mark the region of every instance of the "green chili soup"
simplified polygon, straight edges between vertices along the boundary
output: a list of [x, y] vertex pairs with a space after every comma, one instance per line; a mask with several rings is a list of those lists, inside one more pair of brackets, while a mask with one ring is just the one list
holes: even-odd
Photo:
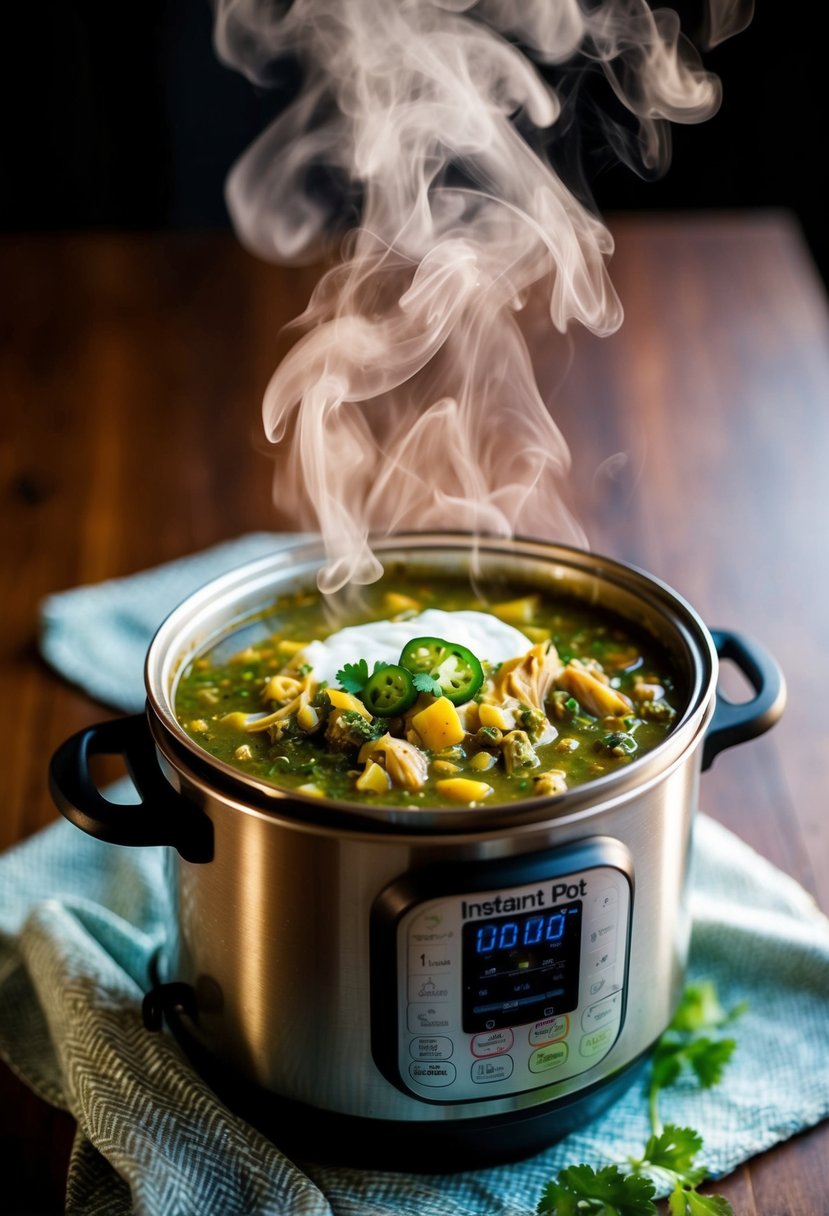
[[323, 597], [313, 590], [282, 596], [257, 620], [255, 641], [227, 639], [190, 662], [180, 676], [174, 702], [182, 729], [209, 754], [260, 781], [311, 796], [394, 806], [502, 803], [541, 795], [550, 797], [624, 767], [659, 744], [672, 727], [680, 707], [680, 694], [666, 653], [657, 641], [613, 614], [570, 597], [524, 588], [500, 588], [497, 599], [485, 602], [462, 580], [403, 579], [395, 573], [367, 589], [346, 627], [334, 625]]

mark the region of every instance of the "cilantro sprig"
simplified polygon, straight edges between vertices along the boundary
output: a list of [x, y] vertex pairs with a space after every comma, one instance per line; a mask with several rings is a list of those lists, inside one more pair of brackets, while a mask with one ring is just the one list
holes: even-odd
[[736, 1046], [735, 1039], [717, 1034], [732, 1023], [745, 1011], [744, 1003], [727, 1012], [721, 1005], [714, 985], [709, 980], [687, 985], [679, 1007], [667, 1029], [658, 1042], [652, 1062], [648, 1091], [649, 1109], [652, 1130], [657, 1133], [660, 1129], [658, 1102], [661, 1091], [675, 1084], [685, 1075], [693, 1075], [701, 1088], [709, 1088], [719, 1082]]
[[371, 675], [389, 666], [387, 662], [379, 661], [375, 662], [373, 669], [370, 673], [366, 658], [361, 658], [357, 661], [352, 663], [345, 663], [341, 669], [337, 671], [336, 678], [341, 687], [346, 691], [354, 695], [359, 695], [363, 690]]
[[735, 1041], [719, 1034], [745, 1010], [744, 1004], [725, 1011], [710, 980], [688, 985], [676, 1014], [656, 1046], [648, 1086], [649, 1113], [652, 1131], [640, 1158], [628, 1158], [628, 1174], [614, 1164], [595, 1170], [587, 1164], [565, 1167], [547, 1185], [537, 1206], [538, 1216], [657, 1216], [654, 1200], [658, 1188], [667, 1190], [668, 1216], [734, 1216], [730, 1202], [720, 1195], [700, 1195], [697, 1189], [707, 1176], [705, 1167], [695, 1163], [704, 1143], [695, 1129], [660, 1123], [658, 1103], [661, 1091], [677, 1083], [684, 1076], [693, 1076], [701, 1087], [708, 1088], [718, 1083], [735, 1047]]
[[439, 682], [431, 676], [429, 672], [425, 671], [420, 671], [412, 674], [413, 683], [418, 692], [427, 693], [438, 698], [442, 695], [443, 691]]
[[652, 1201], [656, 1189], [650, 1180], [637, 1174], [624, 1175], [618, 1167], [612, 1165], [596, 1170], [584, 1164], [564, 1168], [547, 1186], [537, 1208], [537, 1213], [558, 1216], [650, 1216], [657, 1211]]

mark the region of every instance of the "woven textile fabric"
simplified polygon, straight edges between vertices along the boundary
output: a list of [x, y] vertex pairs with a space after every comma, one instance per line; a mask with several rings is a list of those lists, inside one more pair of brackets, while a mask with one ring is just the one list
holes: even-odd
[[[644, 1085], [638, 1080], [603, 1117], [527, 1160], [488, 1169], [437, 1176], [328, 1167], [292, 1159], [223, 1105], [197, 1074], [169, 1036], [145, 1030], [139, 1010], [152, 956], [164, 941], [171, 914], [164, 881], [164, 849], [128, 849], [97, 842], [61, 820], [0, 857], [0, 1055], [46, 1101], [69, 1110], [79, 1123], [68, 1183], [66, 1211], [112, 1215], [197, 1216], [269, 1213], [280, 1216], [531, 1216], [546, 1182], [563, 1166], [584, 1161], [596, 1167], [640, 1154], [650, 1130]], [[690, 978], [712, 979], [726, 1008], [746, 1001], [747, 1009], [733, 1031], [739, 1045], [720, 1085], [702, 1091], [690, 1079], [662, 1094], [662, 1118], [698, 1129], [705, 1139], [703, 1160], [715, 1176], [829, 1115], [829, 923], [803, 889], [703, 813], [694, 829], [691, 876], [692, 937]], [[206, 580], [277, 545], [279, 539], [262, 534], [133, 577], [53, 596], [43, 605], [43, 653], [57, 669], [111, 706], [131, 711], [143, 703], [141, 672], [146, 645], [167, 610]], [[114, 797], [131, 798], [127, 783]]]

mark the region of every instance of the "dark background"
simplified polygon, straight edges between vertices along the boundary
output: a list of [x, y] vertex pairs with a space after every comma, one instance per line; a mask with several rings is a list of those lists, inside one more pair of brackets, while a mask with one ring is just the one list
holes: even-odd
[[[5, 48], [0, 126], [3, 162], [0, 227], [8, 231], [85, 228], [194, 229], [227, 226], [222, 183], [232, 162], [292, 94], [298, 74], [287, 64], [280, 88], [259, 96], [244, 79], [219, 64], [211, 46], [212, 13], [208, 0], [142, 0], [141, 4], [100, 0], [44, 0], [7, 7], [2, 23]], [[829, 247], [824, 229], [824, 63], [817, 32], [790, 16], [799, 7], [761, 2], [749, 28], [703, 56], [705, 65], [721, 77], [725, 101], [717, 115], [699, 126], [672, 126], [673, 158], [667, 173], [657, 181], [642, 180], [625, 166], [611, 165], [602, 144], [589, 140], [579, 150], [596, 207], [599, 211], [731, 208], [786, 208], [797, 214], [821, 273], [829, 280]], [[684, 29], [693, 37], [700, 20], [700, 5], [679, 3]], [[561, 156], [565, 173], [573, 173], [573, 142]], [[600, 104], [613, 101], [599, 83], [592, 91]]]

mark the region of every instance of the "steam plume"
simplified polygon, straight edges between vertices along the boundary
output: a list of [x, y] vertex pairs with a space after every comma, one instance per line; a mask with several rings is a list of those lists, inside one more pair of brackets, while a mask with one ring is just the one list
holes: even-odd
[[[330, 560], [320, 584], [324, 591], [374, 580], [381, 572], [369, 540], [377, 532], [450, 528], [507, 536], [517, 533], [584, 544], [584, 536], [563, 503], [560, 486], [570, 464], [567, 446], [540, 396], [519, 319], [526, 302], [543, 290], [553, 327], [563, 333], [573, 320], [602, 335], [619, 327], [623, 312], [606, 270], [613, 240], [601, 221], [576, 199], [537, 148], [539, 131], [555, 131], [562, 100], [534, 64], [597, 66], [638, 127], [639, 156], [649, 170], [668, 159], [667, 122], [699, 122], [720, 104], [719, 81], [704, 69], [672, 9], [651, 10], [644, 0], [477, 0], [296, 0], [287, 7], [268, 0], [215, 0], [215, 46], [221, 59], [264, 87], [287, 55], [299, 61], [304, 78], [297, 97], [240, 159], [228, 179], [228, 203], [238, 236], [256, 255], [285, 264], [311, 263], [323, 256], [357, 200], [361, 220], [343, 240], [340, 261], [322, 277], [297, 325], [305, 331], [274, 373], [263, 402], [265, 430], [276, 446], [276, 495], [301, 525], [320, 528]], [[712, 40], [721, 40], [750, 20], [750, 6], [737, 0], [722, 0], [707, 22]]]

